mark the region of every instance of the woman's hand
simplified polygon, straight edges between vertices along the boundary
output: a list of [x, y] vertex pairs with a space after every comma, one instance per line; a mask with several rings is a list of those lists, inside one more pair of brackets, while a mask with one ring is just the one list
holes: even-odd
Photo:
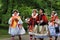
[[37, 21], [37, 23], [40, 23], [40, 21]]
[[21, 29], [22, 28], [22, 24], [18, 24], [19, 29]]
[[42, 20], [39, 22], [42, 23], [44, 21]]

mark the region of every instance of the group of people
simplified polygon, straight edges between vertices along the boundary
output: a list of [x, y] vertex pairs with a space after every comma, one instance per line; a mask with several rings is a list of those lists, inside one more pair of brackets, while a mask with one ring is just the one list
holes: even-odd
[[[54, 11], [52, 11], [51, 16], [50, 22], [48, 19], [46, 14], [45, 16], [45, 12], [44, 9], [41, 8], [39, 11], [39, 14], [37, 10], [38, 9], [33, 9], [31, 17], [27, 20], [28, 27], [28, 31], [31, 32], [35, 31], [34, 30], [35, 25], [39, 25], [43, 27], [46, 25], [48, 25], [48, 27], [56, 27], [55, 28], [55, 32], [58, 33], [59, 33], [59, 19], [56, 12]], [[11, 18], [10, 18], [8, 23], [10, 24], [9, 27], [9, 35], [10, 33], [12, 38], [10, 39], [14, 40], [15, 35], [18, 35], [19, 36], [19, 40], [21, 40], [21, 35], [26, 33], [25, 32], [25, 31], [23, 27], [23, 20], [22, 22], [20, 15], [19, 17], [19, 12], [16, 10], [14, 10]], [[49, 33], [47, 34], [51, 34], [49, 37], [50, 37], [50, 40], [52, 40], [52, 36], [51, 30], [53, 32], [50, 28], [49, 29]], [[33, 40], [33, 35], [34, 34], [29, 34], [30, 36], [30, 40]], [[55, 40], [57, 40], [57, 36], [55, 36]], [[43, 38], [38, 38], [41, 40], [43, 40]], [[45, 29], [42, 29], [42, 34], [44, 30]], [[34, 40], [37, 40], [36, 39], [35, 37]], [[53, 34], [54, 34], [55, 33], [53, 33]]]

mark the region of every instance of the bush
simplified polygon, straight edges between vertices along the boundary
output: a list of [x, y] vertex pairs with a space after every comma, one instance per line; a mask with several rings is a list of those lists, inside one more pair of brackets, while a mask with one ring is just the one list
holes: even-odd
[[24, 29], [27, 31], [28, 28], [27, 25], [28, 27], [27, 23], [24, 22], [23, 25]]
[[7, 24], [0, 24], [0, 29], [8, 29], [9, 27], [9, 25]]

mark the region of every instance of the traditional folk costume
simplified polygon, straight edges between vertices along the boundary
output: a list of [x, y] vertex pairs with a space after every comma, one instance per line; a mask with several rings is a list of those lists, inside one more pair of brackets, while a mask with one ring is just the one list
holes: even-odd
[[[60, 32], [58, 32], [59, 30], [60, 29], [56, 29], [59, 25], [58, 24], [59, 19], [57, 15], [56, 17], [55, 15], [51, 17], [51, 20], [49, 24], [49, 27], [53, 27], [54, 29], [54, 30], [49, 33], [53, 34], [54, 36], [55, 34]], [[54, 34], [52, 33], [51, 32], [53, 32], [55, 30], [55, 33]], [[49, 30], [51, 30], [50, 28]], [[58, 31], [57, 32], [57, 30], [58, 30]]]
[[[37, 17], [37, 23], [39, 21], [38, 25], [40, 25], [39, 28], [40, 29], [42, 30], [40, 30], [39, 31], [40, 34], [44, 34], [44, 26], [48, 24], [48, 20], [45, 14], [39, 14]], [[39, 38], [42, 40], [43, 40], [43, 36], [42, 39], [41, 37], [37, 37]], [[42, 29], [41, 28], [42, 25]]]
[[36, 24], [37, 24], [36, 19], [36, 18], [38, 14], [37, 13], [34, 17], [32, 12], [32, 17], [30, 18], [29, 25], [29, 31], [32, 32], [33, 32], [33, 29]]
[[35, 14], [34, 16], [32, 12], [32, 16], [29, 20], [29, 24], [28, 22], [29, 28], [30, 40], [32, 40], [33, 36], [34, 28], [36, 24], [37, 23], [36, 18], [38, 14], [36, 12], [36, 16]]
[[50, 33], [51, 39], [49, 40], [52, 40], [52, 36], [55, 36], [56, 39], [54, 40], [57, 40], [57, 34], [59, 34], [59, 19], [56, 13], [55, 15], [51, 16], [51, 21], [49, 22], [49, 26], [48, 26]]
[[40, 13], [37, 17], [37, 21], [39, 21], [38, 25], [39, 24], [41, 26], [47, 25], [48, 24], [48, 20], [45, 14], [40, 15]]
[[40, 21], [40, 25], [44, 25], [48, 24], [48, 20], [46, 15], [45, 14], [41, 14], [40, 16], [40, 13], [37, 17], [37, 21]]
[[12, 16], [9, 20], [8, 24], [9, 22], [9, 29], [8, 33], [12, 36], [25, 34], [25, 31], [22, 25], [23, 23], [20, 17], [21, 16]]

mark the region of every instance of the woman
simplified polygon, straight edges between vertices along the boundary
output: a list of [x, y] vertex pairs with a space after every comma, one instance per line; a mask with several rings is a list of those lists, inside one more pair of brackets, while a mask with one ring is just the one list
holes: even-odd
[[[54, 15], [55, 15], [54, 11], [52, 11], [51, 18], [50, 23], [49, 21], [49, 26], [52, 27], [50, 26], [54, 27], [54, 22], [55, 18]], [[52, 32], [48, 32], [53, 35], [54, 34], [55, 34], [55, 30], [53, 34]], [[52, 40], [52, 36], [50, 36], [50, 40]], [[48, 29], [51, 30], [50, 28]]]
[[[30, 40], [32, 40], [33, 36], [33, 34], [30, 34], [30, 33], [34, 31], [34, 28], [36, 24], [36, 18], [38, 14], [37, 15], [37, 10], [35, 9], [33, 9], [32, 16], [30, 18], [28, 23], [29, 27], [29, 32], [30, 36]], [[34, 39], [36, 40], [36, 38]]]
[[[48, 24], [48, 20], [45, 14], [44, 13], [44, 9], [41, 8], [39, 11], [39, 15], [37, 17], [37, 23], [41, 26], [43, 27], [41, 34], [42, 33], [43, 33], [44, 30], [44, 25], [47, 25]], [[43, 40], [43, 38], [40, 38], [40, 40]]]
[[[59, 24], [59, 22], [58, 24], [59, 19], [56, 12], [54, 11], [52, 11], [51, 18], [49, 25], [49, 26], [53, 28], [55, 30], [50, 31], [50, 34], [53, 35], [56, 33], [59, 33], [59, 26], [58, 28]], [[50, 40], [52, 40], [52, 36], [50, 36]], [[57, 40], [57, 36], [55, 36], [55, 40]], [[51, 29], [50, 28], [50, 30], [51, 30]], [[53, 32], [53, 33], [52, 34], [52, 32]]]
[[23, 24], [23, 23], [19, 15], [17, 10], [14, 10], [12, 16], [9, 20], [9, 32], [8, 32], [11, 36], [12, 37], [11, 40], [14, 40], [14, 38], [17, 34], [19, 36], [19, 40], [21, 40], [21, 35], [26, 33], [25, 32], [25, 31], [22, 24]]

